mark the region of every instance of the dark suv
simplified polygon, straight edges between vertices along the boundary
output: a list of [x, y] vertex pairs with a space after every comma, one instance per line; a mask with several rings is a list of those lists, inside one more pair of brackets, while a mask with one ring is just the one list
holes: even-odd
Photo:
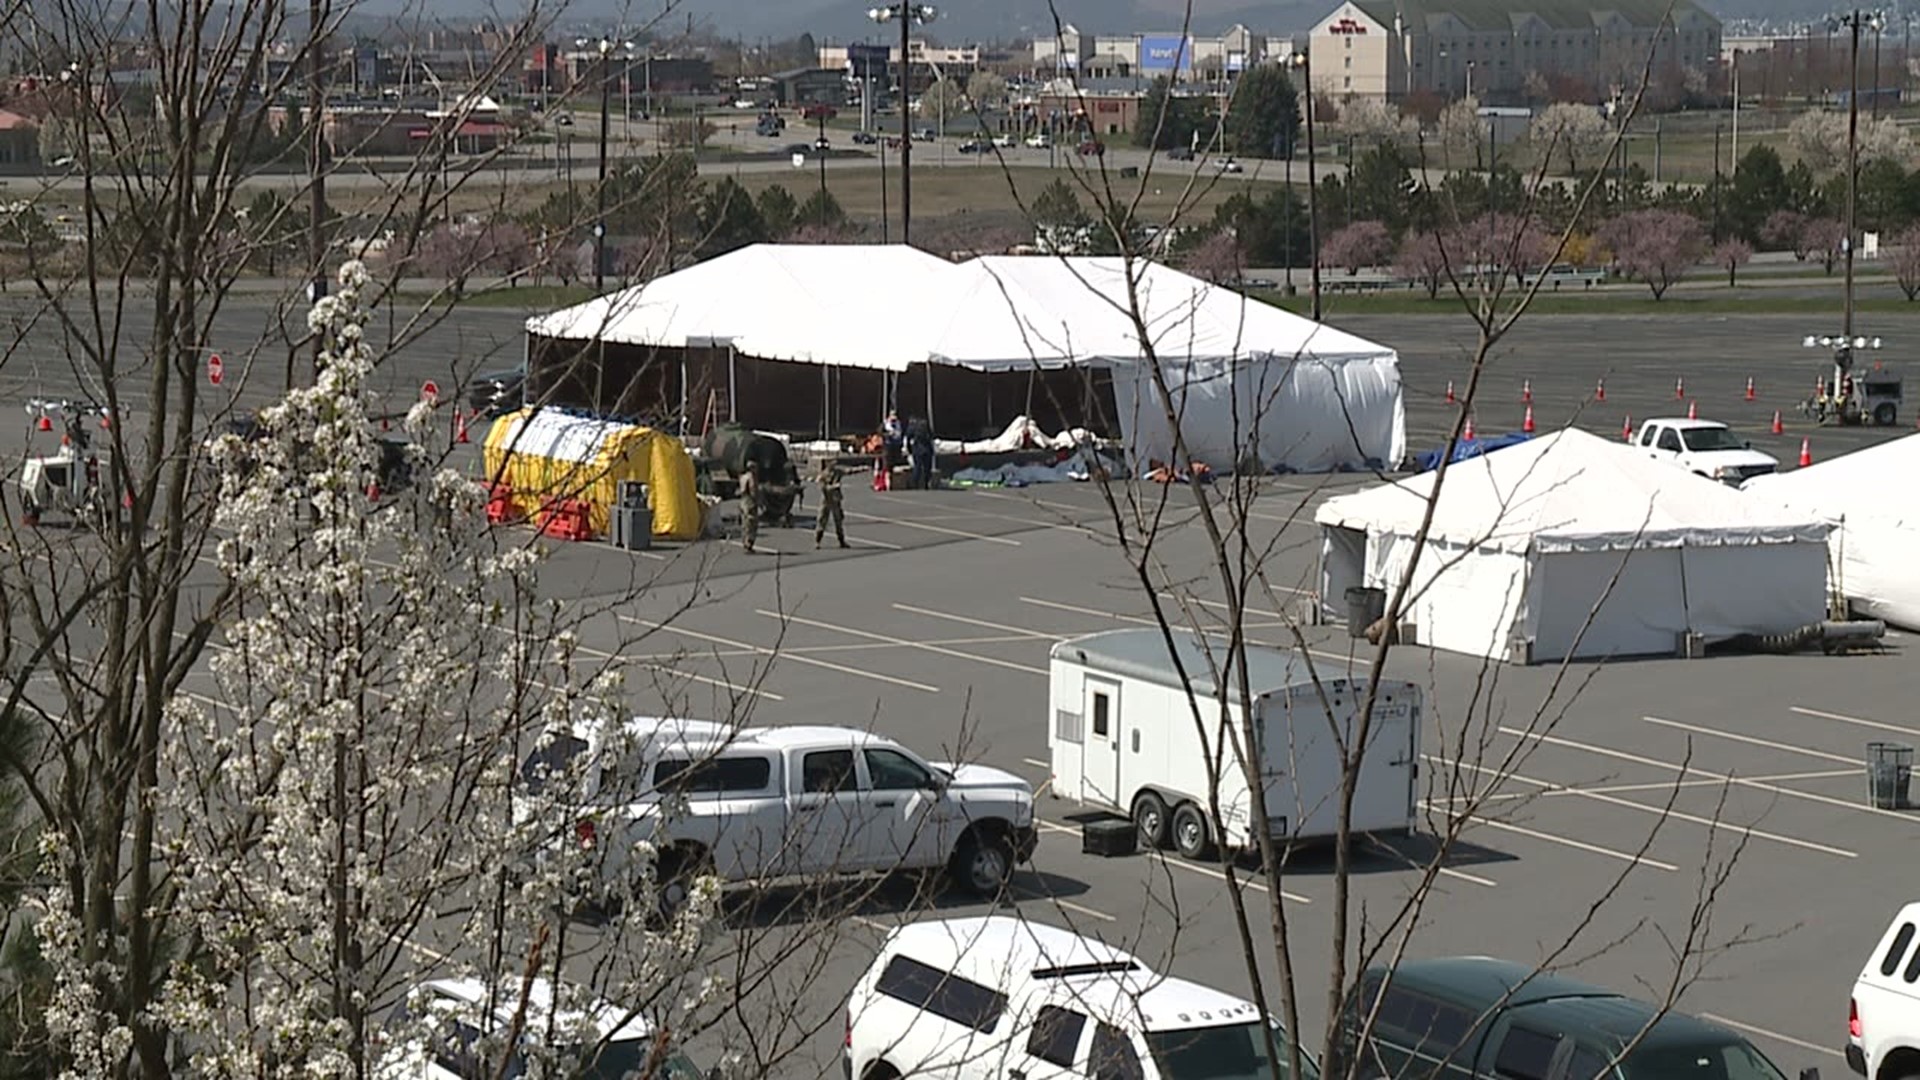
[[516, 411], [524, 406], [526, 373], [523, 367], [495, 372], [478, 374], [470, 382], [467, 389], [468, 402], [472, 412], [481, 417], [491, 419]]

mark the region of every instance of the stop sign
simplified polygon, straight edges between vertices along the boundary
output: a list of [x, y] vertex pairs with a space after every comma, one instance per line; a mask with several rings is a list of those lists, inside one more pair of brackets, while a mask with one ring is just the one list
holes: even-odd
[[422, 397], [430, 404], [436, 403], [439, 395], [439, 388], [436, 382], [432, 380], [428, 380], [423, 383], [421, 390]]
[[221, 385], [224, 374], [224, 367], [222, 359], [217, 352], [209, 355], [207, 363], [207, 377], [210, 384], [214, 386]]

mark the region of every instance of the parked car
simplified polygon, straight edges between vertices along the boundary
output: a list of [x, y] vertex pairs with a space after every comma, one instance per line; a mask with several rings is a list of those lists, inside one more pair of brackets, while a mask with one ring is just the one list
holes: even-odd
[[855, 132], [852, 136], [852, 140], [855, 144], [862, 145], [876, 145], [879, 141], [879, 136], [872, 132], [863, 130]]
[[523, 366], [510, 369], [474, 375], [467, 388], [467, 398], [471, 411], [478, 416], [491, 419], [516, 411], [525, 405], [526, 370]]
[[1920, 1074], [1920, 903], [1907, 903], [1895, 915], [1861, 969], [1850, 996], [1846, 1059], [1853, 1072], [1869, 1078], [1901, 1078]]
[[793, 143], [784, 147], [781, 153], [786, 155], [807, 156], [814, 152], [813, 146], [808, 143]]
[[1103, 156], [1105, 148], [1104, 143], [1098, 140], [1091, 139], [1080, 142], [1076, 152], [1082, 156]]
[[[382, 1030], [375, 1032], [375, 1075], [382, 1080], [486, 1080], [524, 1075], [527, 1066], [517, 1048], [506, 1061], [484, 1060], [477, 1050], [487, 1036], [512, 1029], [518, 1019], [521, 1032], [543, 1032], [554, 1007], [554, 985], [543, 977], [525, 983], [525, 1016], [515, 1017], [521, 1006], [521, 980], [517, 974], [491, 989], [479, 979], [434, 980], [421, 985], [392, 1009]], [[659, 1040], [651, 1023], [633, 1010], [591, 998], [581, 1009], [564, 1009], [554, 1016], [558, 1031], [590, 1031], [599, 1043], [563, 1048], [563, 1055], [576, 1065], [566, 1074], [584, 1080], [620, 1080], [636, 1074], [668, 1080], [706, 1080], [706, 1074], [682, 1053]]]
[[1015, 144], [1012, 135], [1000, 134], [992, 137], [991, 142], [994, 147], [1003, 148], [1012, 148]]
[[[1266, 1025], [1274, 1026], [1273, 1046], [1287, 1046], [1279, 1026], [1250, 1001], [1187, 980], [1156, 973], [1134, 955], [1066, 930], [1019, 918], [991, 916], [917, 922], [893, 930], [848, 999], [844, 1075], [854, 1080], [893, 1080], [905, 1076], [934, 1076], [955, 1080], [998, 1080], [1003, 1077], [1065, 1080], [1068, 1076], [1138, 1080], [1272, 1076]], [[1308, 1080], [1318, 1075], [1309, 1058]]]
[[992, 148], [992, 143], [983, 138], [974, 138], [961, 142], [958, 147], [959, 153], [970, 154], [989, 153]]
[[1218, 169], [1223, 173], [1227, 173], [1238, 174], [1244, 171], [1242, 166], [1235, 159], [1228, 157], [1218, 162]]
[[565, 113], [556, 115], [553, 121], [555, 125], [559, 126], [568, 127], [573, 126], [574, 122], [571, 114]]
[[1052, 141], [1048, 135], [1042, 133], [1029, 136], [1024, 140], [1024, 145], [1030, 148], [1043, 150], [1052, 148]]
[[914, 137], [915, 141], [926, 142], [933, 142], [936, 138], [936, 133], [934, 129], [929, 127], [924, 127], [914, 131]]
[[818, 137], [812, 142], [811, 146], [814, 151], [823, 152], [829, 152], [831, 149], [831, 140], [827, 137], [823, 135]]
[[[1369, 968], [1344, 1012], [1339, 1030], [1346, 1061], [1366, 1061], [1365, 1075], [1393, 1077], [1443, 1075], [1452, 1080], [1676, 1080], [1786, 1080], [1781, 1072], [1761, 1051], [1732, 1030], [1677, 1012], [1662, 1013], [1651, 1004], [1524, 965], [1483, 956], [1403, 961], [1395, 969]], [[1362, 1046], [1361, 1035], [1369, 1015], [1374, 1019]]]
[[[710, 872], [728, 883], [945, 867], [959, 887], [976, 896], [997, 897], [1019, 864], [1030, 860], [1037, 843], [1032, 786], [1013, 774], [983, 765], [929, 762], [892, 740], [856, 728], [827, 726], [734, 728], [706, 721], [634, 718], [615, 730], [588, 723], [560, 733], [523, 763], [522, 774], [534, 785], [552, 770], [576, 764], [587, 768], [588, 800], [552, 826], [549, 843], [580, 843], [595, 850], [610, 896], [628, 894], [634, 878], [625, 860], [639, 838], [653, 840], [663, 851], [658, 872], [663, 909], [683, 904], [693, 878]], [[660, 813], [684, 799], [670, 817]]]
[[1747, 479], [1777, 472], [1779, 461], [1770, 455], [1753, 449], [1722, 423], [1697, 418], [1648, 419], [1641, 428], [1634, 443], [1653, 457], [1677, 465], [1705, 478], [1736, 485]]
[[1166, 151], [1166, 158], [1177, 161], [1190, 161], [1195, 159], [1195, 153], [1191, 148], [1175, 146]]

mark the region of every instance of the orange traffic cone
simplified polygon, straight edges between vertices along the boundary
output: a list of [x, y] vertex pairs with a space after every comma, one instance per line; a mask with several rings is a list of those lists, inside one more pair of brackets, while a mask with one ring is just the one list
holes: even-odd
[[468, 419], [465, 413], [456, 408], [455, 412], [456, 430], [456, 444], [470, 444]]
[[1606, 401], [1606, 392], [1604, 383], [1604, 379], [1599, 379], [1596, 384], [1595, 396], [1595, 401], [1602, 402]]
[[1523, 421], [1522, 432], [1530, 434], [1535, 432], [1536, 426], [1532, 408], [1530, 404], [1526, 408]]
[[1457, 400], [1453, 381], [1449, 379], [1446, 389], [1446, 402], [1453, 405]]
[[1756, 392], [1755, 383], [1752, 377], [1749, 377], [1746, 384], [1745, 393], [1745, 400], [1750, 402], [1756, 400]]
[[1466, 419], [1462, 434], [1462, 441], [1474, 441], [1476, 437], [1472, 416], [1469, 414]]
[[1776, 435], [1782, 435], [1784, 430], [1781, 414], [1777, 409], [1773, 415], [1771, 427], [1771, 434]]
[[1684, 383], [1684, 378], [1677, 378], [1674, 396], [1675, 401], [1685, 398]]
[[390, 423], [390, 418], [383, 416], [381, 419], [381, 428], [382, 432], [388, 432], [391, 430]]
[[1689, 401], [1687, 413], [1687, 419], [1697, 419], [1697, 402]]
[[1631, 419], [1631, 415], [1629, 414], [1623, 419], [1622, 436], [1623, 441], [1631, 442], [1633, 435], [1633, 431]]
[[1810, 451], [1810, 440], [1803, 437], [1803, 441], [1798, 461], [1799, 467], [1806, 467], [1812, 465], [1812, 459]]
[[1522, 403], [1531, 404], [1532, 399], [1530, 380], [1523, 380], [1522, 397]]
[[102, 430], [110, 430], [112, 426], [112, 420], [110, 411], [103, 410], [100, 417], [99, 426]]
[[38, 419], [37, 426], [37, 430], [41, 432], [52, 432], [53, 426], [49, 416], [43, 412]]
[[369, 501], [374, 502], [378, 502], [381, 496], [381, 492], [377, 481], [369, 483], [366, 490]]

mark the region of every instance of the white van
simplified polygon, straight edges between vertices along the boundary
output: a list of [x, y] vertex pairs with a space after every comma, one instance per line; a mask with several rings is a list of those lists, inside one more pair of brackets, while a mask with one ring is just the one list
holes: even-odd
[[1920, 903], [1908, 903], [1896, 914], [1858, 976], [1851, 997], [1849, 1013], [1849, 1040], [1844, 1054], [1853, 1071], [1865, 1077], [1901, 1080], [1920, 1075]]
[[[1050, 743], [1053, 794], [1132, 816], [1141, 849], [1172, 846], [1185, 858], [1205, 858], [1219, 842], [1235, 850], [1253, 848], [1251, 791], [1239, 759], [1217, 748], [1238, 746], [1249, 704], [1232, 688], [1224, 726], [1210, 673], [1225, 666], [1225, 644], [1176, 631], [1171, 652], [1159, 628], [1106, 631], [1057, 643], [1050, 652]], [[1305, 655], [1248, 646], [1246, 662], [1269, 828], [1278, 842], [1333, 838], [1337, 832], [1342, 757], [1332, 731], [1351, 739], [1367, 696], [1364, 681], [1334, 678], [1325, 670], [1317, 686]], [[1417, 683], [1381, 682], [1349, 821], [1352, 833], [1410, 832], [1418, 825], [1416, 788], [1422, 695]], [[1217, 753], [1223, 825], [1218, 836], [1209, 816], [1209, 756]], [[1193, 718], [1197, 698], [1207, 740]]]
[[1061, 929], [1013, 917], [992, 916], [919, 922], [894, 929], [849, 998], [844, 1068], [847, 1080], [894, 1080], [906, 1076], [936, 1080], [1070, 1080], [1182, 1080], [1232, 1076], [1269, 1077], [1269, 1054], [1287, 1055], [1285, 1033], [1253, 1003], [1186, 980], [1157, 974], [1134, 955]]

